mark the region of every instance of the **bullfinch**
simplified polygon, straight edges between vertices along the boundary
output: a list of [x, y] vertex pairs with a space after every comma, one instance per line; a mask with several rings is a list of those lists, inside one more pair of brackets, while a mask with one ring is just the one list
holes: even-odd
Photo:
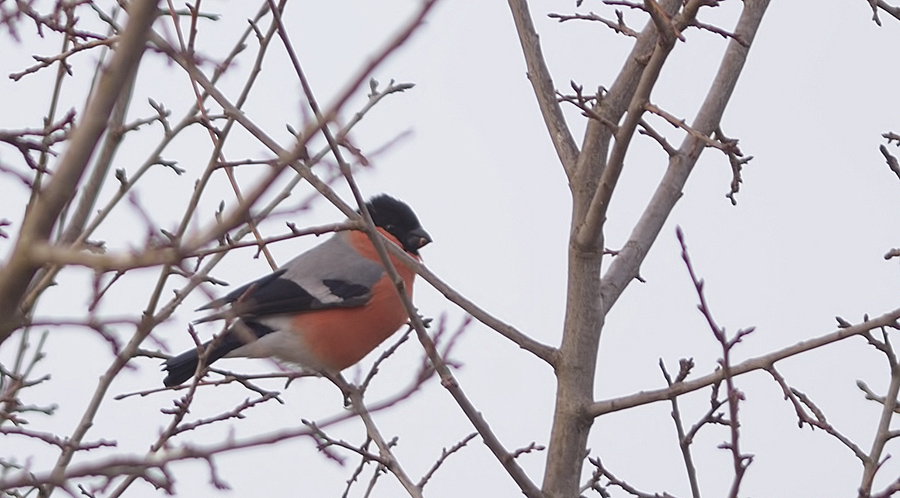
[[[350, 230], [336, 233], [325, 242], [299, 255], [269, 275], [243, 286], [199, 309], [203, 310], [230, 305], [230, 309], [202, 318], [200, 322], [234, 316], [235, 321], [222, 337], [205, 343], [207, 365], [223, 357], [272, 357], [319, 371], [336, 373], [356, 363], [396, 331], [408, 320], [408, 315], [368, 236], [363, 231]], [[418, 260], [420, 249], [431, 241], [412, 209], [402, 201], [383, 194], [372, 198], [366, 206], [378, 231]], [[163, 384], [170, 387], [182, 384], [196, 374], [199, 358], [198, 349], [194, 348], [165, 361], [163, 368], [168, 372]], [[411, 297], [415, 272], [393, 256], [392, 261], [404, 282], [407, 294]]]

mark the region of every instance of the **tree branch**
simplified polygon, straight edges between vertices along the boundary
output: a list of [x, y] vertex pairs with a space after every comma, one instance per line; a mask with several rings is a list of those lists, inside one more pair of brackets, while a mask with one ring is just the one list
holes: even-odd
[[527, 0], [508, 0], [509, 5], [521, 44], [527, 68], [527, 75], [531, 83], [546, 126], [561, 163], [570, 181], [574, 175], [575, 167], [579, 152], [576, 144], [567, 125], [556, 97], [556, 89], [543, 56], [539, 38], [534, 26], [527, 2]]
[[[731, 367], [731, 375], [735, 377], [757, 370], [766, 370], [779, 361], [854, 336], [863, 335], [871, 330], [882, 327], [900, 328], [897, 322], [900, 317], [900, 307], [881, 316], [847, 327], [842, 327], [831, 333], [815, 338], [800, 342], [794, 345], [754, 358], [746, 360]], [[724, 379], [724, 373], [720, 370], [716, 371], [690, 381], [678, 382], [669, 388], [645, 391], [618, 398], [596, 402], [590, 408], [589, 413], [595, 417], [633, 407], [665, 400], [709, 386]]]
[[[677, 156], [671, 158], [666, 172], [651, 200], [618, 256], [612, 260], [602, 279], [602, 299], [604, 313], [608, 313], [626, 287], [639, 273], [640, 266], [663, 226], [675, 204], [682, 194], [682, 190], [705, 144], [692, 135], [687, 135], [682, 143]], [[749, 48], [731, 39], [713, 84], [691, 128], [709, 136], [718, 126], [747, 57]], [[744, 9], [734, 32], [742, 39], [751, 45], [768, 4], [769, 0], [749, 0], [744, 2]]]
[[74, 128], [67, 148], [53, 177], [24, 218], [16, 245], [5, 266], [0, 269], [0, 343], [6, 340], [12, 332], [22, 324], [23, 312], [18, 306], [40, 265], [31, 260], [29, 252], [32, 245], [47, 240], [63, 209], [73, 197], [75, 189], [102, 134], [106, 128], [109, 117], [123, 89], [138, 66], [152, 24], [156, 15], [157, 0], [140, 0], [130, 5], [128, 24], [121, 37], [112, 60], [102, 75], [83, 113], [80, 123]]

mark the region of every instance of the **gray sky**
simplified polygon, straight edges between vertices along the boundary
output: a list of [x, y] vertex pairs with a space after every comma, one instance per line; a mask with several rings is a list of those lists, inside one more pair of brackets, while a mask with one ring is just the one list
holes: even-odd
[[[865, 1], [791, 1], [770, 5], [722, 125], [754, 159], [745, 167], [737, 207], [725, 198], [732, 177], [726, 157], [708, 149], [640, 272], [648, 283], [632, 283], [609, 315], [601, 344], [596, 397], [601, 399], [664, 386], [657, 363], [661, 357], [674, 372], [681, 357], [694, 357], [697, 376], [714, 370], [720, 351], [703, 319], [673, 232], [680, 224], [717, 321], [730, 332], [751, 326], [758, 328], [735, 352], [738, 361], [835, 330], [836, 314], [852, 322], [896, 309], [900, 281], [897, 260], [885, 261], [882, 254], [900, 245], [900, 184], [878, 151], [882, 132], [900, 131], [898, 46], [900, 22], [886, 16], [878, 28]], [[463, 0], [440, 3], [423, 28], [374, 75], [380, 81], [415, 82], [415, 89], [388, 98], [369, 114], [352, 137], [365, 153], [407, 132], [412, 133], [373, 159], [375, 170], [358, 175], [365, 193], [389, 192], [410, 203], [436, 241], [422, 251], [427, 265], [456, 289], [492, 313], [542, 342], [558, 345], [564, 308], [569, 202], [565, 178], [541, 121], [506, 4]], [[862, 467], [848, 450], [820, 431], [798, 430], [795, 414], [767, 373], [741, 376], [743, 449], [756, 455], [743, 485], [743, 496], [855, 496]], [[460, 384], [509, 449], [547, 443], [553, 406], [554, 378], [549, 368], [484, 326], [475, 323], [455, 349]], [[288, 6], [286, 22], [317, 96], [325, 103], [364, 59], [407, 17], [415, 1], [329, 1]], [[175, 464], [178, 493], [187, 496], [339, 495], [356, 461], [350, 454], [345, 468], [319, 456], [310, 440], [296, 440], [216, 459], [220, 475], [233, 491], [212, 490], [205, 464]], [[882, 394], [889, 379], [885, 358], [857, 337], [778, 365], [791, 384], [810, 395], [837, 427], [867, 451], [881, 410], [854, 386], [858, 378]], [[599, 418], [588, 445], [616, 475], [644, 491], [690, 495], [666, 402]], [[596, 23], [556, 23], [544, 14], [573, 12], [574, 2], [532, 1], [531, 8], [556, 85], [567, 93], [571, 79], [588, 89], [611, 85], [631, 42]], [[54, 381], [33, 390], [31, 403], [59, 402], [57, 417], [32, 416], [32, 429], [70, 433], [110, 355], [106, 344], [79, 329], [52, 333], [44, 368]], [[442, 451], [473, 430], [447, 393], [434, 380], [410, 400], [375, 417], [385, 437], [400, 436], [396, 456], [416, 481]], [[229, 435], [249, 437], [343, 411], [339, 393], [324, 380], [301, 380], [283, 391], [284, 405], [267, 404], [247, 412], [247, 418], [185, 435], [179, 442], [208, 443]], [[726, 42], [715, 34], [689, 29], [671, 57], [651, 98], [659, 106], [690, 121], [707, 89]], [[639, 135], [634, 141], [606, 223], [607, 246], [622, 245], [665, 169], [667, 157], [655, 142]], [[173, 227], [207, 158], [210, 142], [199, 129], [164, 155], [189, 171], [179, 177], [164, 168], [153, 170], [137, 196], [158, 224]], [[425, 489], [427, 496], [518, 496], [519, 490], [478, 440], [447, 461]], [[117, 439], [120, 451], [142, 454], [155, 439], [174, 394], [105, 402], [88, 439]], [[301, 90], [280, 50], [274, 49], [264, 67], [266, 80], [248, 103], [248, 114], [286, 144], [285, 123], [300, 123]], [[150, 53], [130, 111], [134, 117], [150, 115], [147, 96], [165, 103], [179, 118], [193, 98], [184, 74]], [[225, 54], [255, 8], [250, 3], [209, 1], [202, 10], [223, 14], [222, 21], [202, 23], [198, 48], [215, 60]], [[729, 436], [724, 428], [707, 427], [693, 446], [704, 495], [720, 496], [730, 483], [730, 454], [715, 447]], [[3, 79], [3, 128], [41, 125], [32, 104], [46, 93], [52, 74], [45, 70], [19, 85]], [[86, 305], [88, 272], [70, 271], [46, 294], [37, 315], [78, 316]], [[405, 385], [421, 361], [420, 347], [412, 340], [384, 369], [369, 395], [374, 401]], [[175, 352], [192, 345], [184, 327], [205, 297], [197, 292], [156, 334]], [[236, 285], [265, 273], [268, 266], [249, 251], [235, 251], [214, 275]], [[233, 407], [249, 394], [231, 387], [200, 390], [190, 415], [200, 418]], [[0, 43], [0, 60], [6, 74], [27, 67], [31, 53], [50, 54], [57, 46], [28, 36], [24, 45]], [[155, 275], [122, 283], [121, 297], [106, 304], [104, 314], [136, 316]], [[143, 360], [114, 383], [113, 394], [149, 389], [162, 383], [155, 361]], [[458, 326], [463, 314], [420, 280], [415, 302], [426, 317], [447, 314], [450, 327]], [[145, 236], [127, 215], [96, 237], [119, 249], [135, 245]], [[731, 0], [715, 11], [705, 9], [700, 20], [732, 28], [742, 3]], [[708, 389], [680, 400], [688, 425], [707, 409]], [[18, 223], [25, 189], [14, 185], [0, 215]], [[301, 238], [272, 247], [279, 264], [317, 241]], [[260, 144], [235, 139], [225, 153], [234, 160], [263, 154]], [[296, 217], [298, 225], [340, 220], [340, 214], [321, 203], [317, 212]], [[127, 170], [142, 161], [147, 145], [129, 143], [118, 160]], [[222, 87], [233, 97], [251, 63], [245, 56]], [[521, 456], [520, 463], [539, 483], [545, 456], [540, 452]], [[203, 201], [209, 214], [222, 199], [233, 202], [224, 180]], [[359, 442], [363, 426], [354, 421], [337, 427], [329, 434]], [[392, 476], [382, 476], [374, 496], [399, 496], [403, 491]], [[263, 361], [231, 360], [224, 366], [237, 371], [272, 368]], [[875, 489], [896, 478], [900, 465], [889, 459]], [[579, 143], [585, 119], [567, 108], [567, 117]], [[581, 9], [614, 18], [613, 8], [587, 0]], [[682, 135], [660, 120], [652, 122], [676, 144]], [[641, 13], [625, 11], [625, 21], [634, 29], [644, 26]], [[141, 482], [130, 489], [130, 497], [156, 494]], [[54, 455], [36, 453], [34, 467], [48, 468]], [[75, 74], [84, 83], [91, 67], [83, 59]], [[282, 215], [268, 225], [271, 234], [284, 232]], [[32, 451], [30, 443], [10, 440], [23, 455]], [[0, 359], [9, 360], [13, 343], [0, 347]], [[362, 88], [344, 118], [363, 103]], [[361, 496], [368, 471], [351, 496]], [[69, 106], [82, 109], [74, 91]], [[0, 240], [3, 256], [12, 243]]]

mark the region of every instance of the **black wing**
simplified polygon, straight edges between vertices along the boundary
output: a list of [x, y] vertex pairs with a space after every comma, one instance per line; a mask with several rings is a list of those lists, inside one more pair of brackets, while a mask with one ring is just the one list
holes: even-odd
[[[327, 279], [320, 282], [329, 290], [329, 296], [316, 297], [295, 281], [282, 276], [287, 270], [283, 269], [238, 288], [221, 298], [213, 301], [197, 310], [203, 310], [221, 307], [227, 304], [232, 304], [230, 313], [240, 317], [256, 317], [344, 307], [353, 307], [360, 306], [368, 302], [371, 289], [364, 285], [337, 279]], [[219, 312], [197, 320], [198, 323], [223, 318], [227, 314]]]

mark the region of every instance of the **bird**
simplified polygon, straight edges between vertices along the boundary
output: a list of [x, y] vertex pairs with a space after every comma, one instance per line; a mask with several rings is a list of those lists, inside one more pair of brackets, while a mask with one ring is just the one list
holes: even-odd
[[[359, 361], [407, 322], [408, 315], [368, 235], [364, 231], [349, 230], [336, 233], [324, 242], [299, 255], [268, 275], [240, 287], [198, 309], [204, 310], [228, 308], [200, 319], [194, 323], [234, 317], [233, 323], [220, 337], [166, 360], [162, 367], [167, 373], [163, 382], [166, 387], [179, 386], [194, 376], [203, 350], [206, 366], [224, 357], [271, 357], [327, 374], [335, 374]], [[432, 241], [412, 209], [404, 202], [385, 193], [372, 197], [365, 205], [377, 230], [415, 259], [420, 260], [419, 250]], [[411, 298], [415, 271], [392, 255], [390, 259], [404, 282], [407, 295]]]

